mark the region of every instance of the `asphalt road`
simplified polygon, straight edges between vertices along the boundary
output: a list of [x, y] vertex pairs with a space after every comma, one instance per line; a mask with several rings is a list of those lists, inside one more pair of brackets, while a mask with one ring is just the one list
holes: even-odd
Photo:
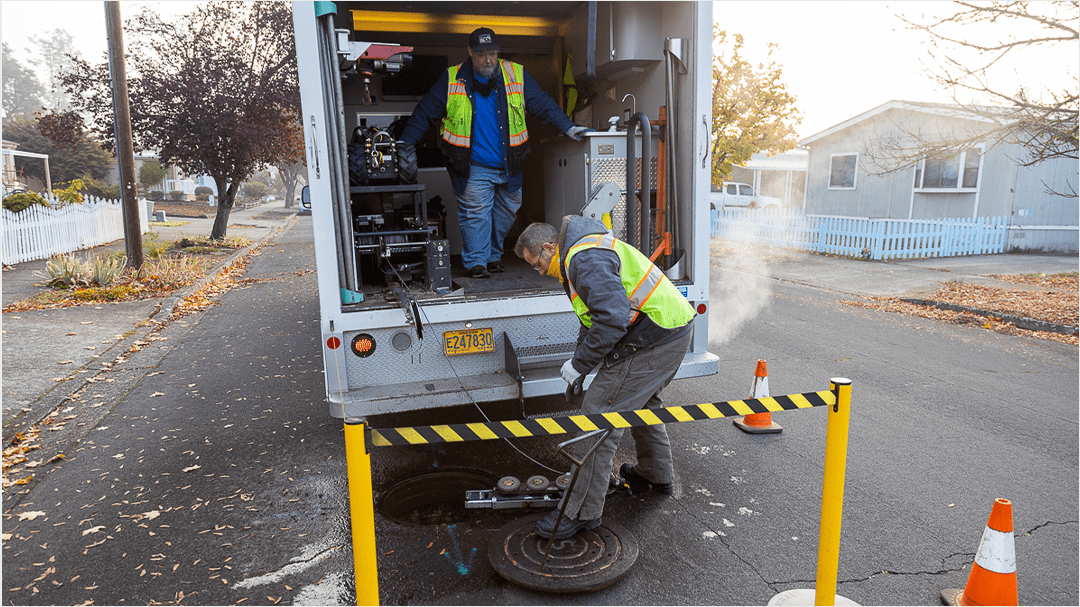
[[[309, 218], [302, 218], [267, 246], [248, 270], [246, 283], [223, 296], [221, 305], [170, 324], [123, 365], [106, 371], [83, 397], [83, 408], [109, 398], [110, 378], [131, 385], [97, 426], [26, 494], [4, 497], [3, 603], [9, 604], [355, 604], [347, 502], [346, 461], [341, 423], [326, 416], [317, 329], [317, 298]], [[862, 604], [937, 604], [940, 589], [962, 587], [995, 497], [1013, 501], [1020, 604], [1078, 604], [1078, 392], [1076, 347], [841, 305], [842, 295], [805, 284], [772, 280], [759, 268], [716, 268], [714, 274], [712, 350], [722, 358], [718, 376], [675, 382], [664, 395], [667, 404], [693, 404], [747, 397], [757, 358], [767, 358], [772, 395], [827, 389], [831, 376], [854, 381], [838, 593]], [[523, 478], [567, 466], [551, 438], [518, 439], [514, 446], [498, 441], [439, 446], [376, 449], [373, 453], [380, 600], [387, 604], [764, 604], [779, 591], [814, 586], [826, 420], [824, 409], [774, 414], [784, 433], [756, 437], [737, 431], [727, 419], [671, 425], [677, 474], [673, 497], [612, 495], [604, 516], [628, 529], [641, 549], [636, 565], [615, 585], [591, 594], [557, 595], [525, 590], [501, 579], [487, 562], [487, 548], [499, 528], [527, 512], [463, 510], [458, 503], [434, 505], [413, 516], [389, 516], [386, 497], [395, 483], [422, 473], [464, 470]], [[455, 407], [420, 416], [402, 415], [371, 420], [375, 426], [479, 420], [474, 407]], [[482, 405], [485, 414], [506, 420], [520, 415], [517, 402]], [[564, 408], [559, 398], [526, 402], [526, 414]], [[632, 444], [625, 438], [615, 464], [631, 460]]]

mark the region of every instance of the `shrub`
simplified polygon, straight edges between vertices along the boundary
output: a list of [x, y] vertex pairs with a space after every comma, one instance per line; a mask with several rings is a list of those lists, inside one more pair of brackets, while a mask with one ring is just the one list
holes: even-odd
[[185, 193], [181, 191], [172, 191], [167, 194], [166, 197], [169, 201], [179, 202], [185, 200]]
[[138, 181], [145, 186], [155, 186], [161, 184], [167, 173], [166, 169], [157, 161], [150, 161], [145, 163], [140, 167]]
[[197, 200], [205, 202], [209, 200], [209, 196], [214, 194], [214, 189], [204, 186], [200, 186], [196, 187], [194, 192]]
[[85, 201], [80, 191], [87, 189], [85, 182], [81, 179], [75, 179], [70, 182], [66, 188], [59, 190], [54, 189], [53, 192], [62, 207], [71, 204], [80, 204]]
[[266, 184], [256, 181], [248, 181], [243, 186], [244, 193], [247, 198], [260, 199], [268, 194], [269, 189]]
[[7, 196], [3, 200], [3, 208], [15, 213], [19, 212], [34, 205], [38, 205], [47, 207], [49, 206], [45, 199], [37, 193], [29, 192], [23, 192]]
[[153, 232], [149, 232], [144, 236], [143, 243], [144, 254], [147, 258], [154, 259], [161, 257], [170, 246], [170, 242], [159, 243], [157, 233]]
[[164, 196], [163, 192], [159, 191], [151, 191], [146, 194], [146, 197], [150, 200], [156, 202], [160, 202], [164, 200]]

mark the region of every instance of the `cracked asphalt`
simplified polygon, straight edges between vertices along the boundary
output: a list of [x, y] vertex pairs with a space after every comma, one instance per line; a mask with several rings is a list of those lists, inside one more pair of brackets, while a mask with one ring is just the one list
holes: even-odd
[[[222, 296], [220, 305], [137, 336], [144, 345], [121, 362], [101, 369], [84, 391], [61, 403], [58, 414], [73, 417], [64, 460], [43, 467], [32, 485], [4, 494], [3, 599], [4, 604], [355, 604], [342, 423], [327, 416], [317, 330], [318, 304], [310, 218], [301, 218], [260, 250], [240, 285]], [[941, 589], [963, 587], [995, 497], [1013, 501], [1020, 604], [1078, 604], [1078, 350], [1066, 345], [841, 305], [842, 293], [778, 276], [761, 267], [714, 265], [710, 349], [722, 359], [718, 376], [675, 382], [664, 394], [667, 405], [713, 402], [747, 397], [757, 358], [767, 359], [771, 395], [827, 389], [830, 377], [850, 377], [853, 395], [837, 593], [865, 605], [937, 605]], [[529, 591], [503, 580], [488, 563], [487, 550], [500, 528], [528, 511], [465, 510], [451, 495], [419, 517], [391, 517], [387, 498], [396, 482], [424, 472], [465, 470], [522, 478], [567, 468], [553, 438], [375, 449], [372, 456], [380, 601], [385, 604], [713, 604], [764, 604], [779, 591], [814, 587], [827, 411], [812, 409], [773, 415], [782, 434], [747, 436], [725, 419], [670, 425], [676, 470], [675, 495], [611, 495], [603, 516], [627, 529], [641, 550], [635, 566], [616, 584], [591, 594], [563, 595]], [[481, 420], [472, 406], [373, 418], [373, 426], [390, 426]], [[512, 419], [522, 415], [517, 401], [482, 405], [491, 418]], [[526, 401], [526, 415], [566, 409], [561, 397]], [[633, 457], [629, 437], [617, 452], [615, 467]]]

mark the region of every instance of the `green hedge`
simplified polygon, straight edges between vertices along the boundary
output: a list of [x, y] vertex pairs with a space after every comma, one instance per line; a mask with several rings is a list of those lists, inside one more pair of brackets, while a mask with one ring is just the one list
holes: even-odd
[[45, 199], [37, 193], [28, 192], [18, 193], [8, 196], [3, 199], [3, 208], [15, 213], [19, 212], [34, 205], [49, 206]]

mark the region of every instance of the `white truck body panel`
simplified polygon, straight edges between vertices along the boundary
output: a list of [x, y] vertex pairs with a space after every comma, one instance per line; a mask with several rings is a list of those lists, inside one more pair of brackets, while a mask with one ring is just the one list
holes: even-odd
[[[351, 419], [394, 412], [487, 401], [561, 394], [565, 387], [557, 368], [572, 354], [580, 324], [560, 286], [521, 279], [507, 288], [489, 288], [497, 282], [477, 283], [456, 277], [451, 292], [438, 293], [406, 288], [406, 305], [377, 290], [364, 289], [364, 301], [343, 303], [342, 289], [349, 283], [344, 258], [354, 252], [341, 243], [341, 219], [351, 207], [347, 168], [341, 165], [347, 131], [366, 115], [409, 115], [416, 99], [384, 99], [376, 82], [375, 104], [360, 107], [351, 97], [356, 81], [336, 90], [337, 66], [333, 58], [340, 38], [326, 33], [353, 22], [347, 12], [366, 9], [366, 3], [336, 3], [337, 16], [316, 16], [316, 2], [297, 1], [293, 8], [320, 300], [320, 328], [327, 395], [331, 416]], [[709, 2], [601, 3], [601, 11], [614, 11], [623, 20], [646, 22], [661, 35], [653, 42], [663, 57], [664, 37], [683, 37], [687, 75], [679, 77], [675, 96], [679, 141], [675, 149], [679, 194], [675, 231], [686, 254], [672, 281], [695, 307], [709, 305], [709, 218], [706, 205], [693, 203], [709, 197], [709, 145], [712, 9]], [[578, 78], [579, 87], [587, 84], [599, 91], [591, 109], [574, 115], [576, 123], [606, 129], [608, 117], [622, 114], [624, 93], [634, 93], [637, 110], [653, 118], [664, 103], [665, 63], [651, 58], [644, 62], [600, 62], [607, 80]], [[462, 61], [467, 32], [432, 33], [369, 31], [348, 27], [353, 42], [374, 38], [389, 44], [397, 36], [429, 56], [444, 51], [450, 64]], [[695, 338], [677, 378], [714, 374], [718, 369], [718, 357], [708, 352], [708, 312], [695, 319]], [[452, 357], [444, 353], [443, 332], [491, 328], [493, 351]], [[423, 3], [424, 9], [468, 15], [484, 10], [484, 3]], [[550, 47], [549, 37], [503, 37], [503, 55], [516, 46]], [[566, 13], [549, 18], [562, 40], [579, 27]], [[543, 163], [545, 141], [530, 137], [533, 149], [528, 162]], [[353, 354], [351, 342], [368, 343], [375, 340], [368, 357]], [[518, 215], [543, 213], [543, 205], [525, 203]], [[554, 186], [531, 180], [527, 172], [525, 190]], [[531, 5], [527, 10], [544, 11], [543, 3], [513, 3]], [[512, 237], [502, 259], [513, 258]], [[443, 196], [449, 216], [456, 203]], [[562, 217], [543, 217], [557, 227]], [[588, 2], [573, 7], [579, 15]], [[370, 3], [385, 11], [387, 3]], [[447, 218], [448, 232], [457, 226]], [[514, 344], [508, 351], [503, 335]], [[428, 195], [438, 188], [430, 181]], [[654, 155], [658, 137], [652, 134]], [[574, 54], [576, 74], [580, 55]]]

